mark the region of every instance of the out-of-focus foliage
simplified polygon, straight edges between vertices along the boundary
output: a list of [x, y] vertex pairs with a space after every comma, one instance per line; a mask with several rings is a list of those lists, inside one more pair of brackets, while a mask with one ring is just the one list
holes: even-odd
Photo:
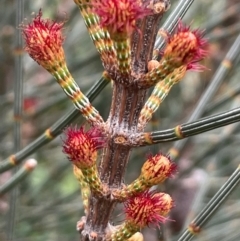
[[[59, 137], [40, 149], [32, 156], [37, 159], [39, 164], [36, 170], [23, 182], [19, 186], [19, 193], [17, 205], [17, 216], [15, 236], [17, 241], [39, 240], [58, 241], [78, 240], [78, 235], [75, 229], [76, 222], [83, 214], [78, 184], [73, 175], [70, 163], [62, 152], [61, 142]], [[191, 138], [178, 161], [178, 175], [166, 184], [158, 188], [174, 195], [176, 207], [173, 211], [169, 223], [159, 230], [146, 230], [146, 240], [175, 240], [179, 233], [205, 205], [239, 164], [240, 156], [239, 147], [239, 125], [238, 123]], [[149, 126], [148, 130], [158, 130], [172, 127], [177, 124], [185, 122], [211, 79], [215, 71], [239, 32], [240, 4], [238, 0], [210, 1], [195, 1], [184, 19], [185, 23], [191, 23], [195, 27], [206, 29], [206, 34], [209, 39], [209, 57], [203, 64], [210, 68], [203, 73], [190, 72], [182, 82], [174, 88], [162, 105]], [[37, 12], [42, 7], [45, 16], [56, 19], [67, 19], [65, 30], [66, 39], [64, 47], [69, 68], [84, 93], [101, 77], [102, 67], [97, 53], [90, 39], [78, 10], [73, 1], [68, 0], [56, 1], [25, 1], [24, 14], [27, 19], [31, 19], [31, 12]], [[37, 137], [47, 128], [55, 122], [73, 106], [48, 73], [24, 54], [24, 117], [22, 123], [22, 146], [25, 146]], [[0, 73], [1, 77], [0, 92], [0, 116], [1, 120], [0, 161], [10, 155], [13, 149], [13, 111], [14, 57], [17, 52], [14, 45], [14, 37], [18, 29], [15, 23], [16, 8], [15, 1], [2, 0], [0, 11]], [[197, 240], [240, 240], [239, 221], [240, 214], [239, 193], [235, 192], [207, 226]], [[239, 98], [233, 96], [228, 98], [222, 105], [213, 106], [218, 100], [239, 87], [239, 81], [240, 73], [239, 68], [234, 68], [219, 90], [216, 96], [206, 108], [205, 116], [231, 109], [239, 105]], [[173, 143], [168, 143], [145, 148], [138, 148], [133, 151], [126, 176], [126, 182], [130, 182], [138, 176], [142, 164], [149, 152], [155, 153], [160, 151], [166, 153]], [[93, 103], [106, 120], [109, 109], [111, 98], [111, 86], [108, 86]], [[9, 194], [0, 198], [0, 240], [5, 240], [6, 221], [9, 207]], [[113, 222], [117, 223], [124, 218], [120, 208], [116, 211], [117, 217]], [[10, 171], [0, 176], [0, 184], [5, 182], [11, 175]], [[179, 1], [172, 1], [172, 10], [175, 4]], [[77, 125], [83, 124], [76, 120]]]

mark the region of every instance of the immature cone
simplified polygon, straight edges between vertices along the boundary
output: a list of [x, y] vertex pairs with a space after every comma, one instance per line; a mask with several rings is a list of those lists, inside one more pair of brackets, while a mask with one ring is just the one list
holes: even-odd
[[[133, 235], [142, 229], [143, 227], [151, 225], [159, 227], [159, 223], [165, 222], [167, 219], [165, 216], [167, 215], [173, 206], [173, 202], [171, 198], [168, 194], [163, 193], [159, 193], [146, 191], [146, 192], [141, 193], [136, 196], [129, 199], [125, 204], [126, 221], [118, 228], [116, 232], [112, 234], [111, 241], [115, 241], [136, 240]], [[140, 240], [142, 238], [140, 234]], [[128, 238], [133, 237], [130, 239]]]
[[168, 61], [170, 66], [176, 68], [181, 66], [182, 65], [191, 65], [191, 68], [193, 68], [192, 64], [198, 61], [199, 61], [205, 57], [207, 53], [203, 48], [206, 47], [207, 43], [206, 39], [203, 38], [203, 32], [199, 30], [195, 30], [191, 31], [189, 27], [184, 26], [181, 22], [179, 22], [177, 30], [175, 34], [171, 37], [169, 37], [168, 43], [164, 52], [163, 56], [162, 61]]
[[42, 19], [42, 11], [40, 10], [38, 14], [34, 18], [31, 23], [25, 25], [23, 24], [21, 25], [22, 31], [26, 44], [25, 50], [36, 62], [50, 72], [55, 70], [62, 66], [65, 62], [65, 57], [64, 52], [62, 46], [64, 41], [64, 37], [62, 33], [62, 29], [64, 24], [62, 21], [58, 23], [51, 20], [46, 20]]
[[125, 203], [125, 207], [126, 219], [127, 221], [136, 225], [140, 228], [143, 228], [144, 226], [148, 226], [151, 224], [155, 226], [159, 226], [159, 223], [165, 222], [167, 219], [165, 216], [168, 214], [173, 206], [173, 202], [171, 196], [165, 193], [159, 193], [147, 191], [142, 193], [141, 193], [136, 196], [131, 198]]
[[163, 182], [169, 177], [176, 171], [176, 165], [172, 162], [171, 162], [170, 158], [162, 154], [158, 154], [154, 156], [150, 156], [144, 164], [141, 170], [141, 174], [140, 177], [144, 178], [145, 181], [148, 185], [152, 186]]
[[73, 163], [73, 164], [77, 166], [78, 168], [83, 169], [91, 167], [96, 164], [97, 156], [97, 150], [103, 147], [105, 142], [101, 133], [97, 128], [92, 128], [88, 131], [84, 132], [83, 126], [79, 129], [68, 127], [65, 132], [66, 138], [63, 145], [63, 152], [66, 153], [69, 158]]
[[[80, 169], [83, 175], [83, 181], [89, 184], [90, 188], [96, 192], [101, 194], [105, 193], [106, 189], [104, 185], [102, 184], [98, 174], [96, 163], [97, 159], [97, 150], [103, 147], [105, 142], [101, 133], [97, 128], [93, 128], [86, 132], [85, 133], [82, 127], [80, 129], [70, 128], [65, 131], [66, 136], [66, 140], [64, 141], [63, 148], [63, 152], [67, 154], [68, 158], [72, 161], [75, 166]], [[75, 174], [77, 174], [76, 169], [75, 170]], [[81, 175], [80, 178], [81, 180]]]
[[205, 67], [197, 63], [207, 56], [207, 51], [204, 50], [207, 44], [207, 40], [203, 38], [203, 32], [199, 30], [190, 30], [190, 27], [186, 27], [180, 22], [177, 29], [176, 33], [168, 38], [168, 43], [160, 61], [159, 60], [159, 65], [156, 61], [150, 60], [148, 64], [148, 68], [149, 72], [137, 83], [144, 88], [148, 88], [155, 85], [160, 81], [164, 81], [164, 79], [176, 69], [180, 67], [193, 70], [200, 71], [205, 69]]

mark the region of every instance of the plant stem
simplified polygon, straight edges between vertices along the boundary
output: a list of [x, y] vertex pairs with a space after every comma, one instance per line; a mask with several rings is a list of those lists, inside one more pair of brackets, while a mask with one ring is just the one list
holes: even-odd
[[[113, 96], [110, 114], [107, 123], [109, 127], [109, 139], [103, 155], [99, 165], [99, 169], [101, 181], [109, 186], [109, 188], [120, 188], [123, 184], [123, 176], [125, 172], [126, 165], [128, 162], [132, 147], [128, 146], [123, 146], [120, 142], [116, 143], [116, 139], [124, 141], [130, 133], [128, 132], [135, 133], [137, 130], [138, 118], [146, 96], [146, 91], [144, 90], [133, 89], [127, 88], [119, 83], [114, 84]], [[89, 212], [84, 229], [82, 233], [82, 240], [87, 241], [89, 236], [94, 230], [98, 230], [98, 240], [104, 240], [105, 234], [105, 229], [106, 229], [113, 209], [117, 202], [116, 200], [111, 200], [110, 197], [100, 198], [95, 194], [91, 194], [89, 205]]]

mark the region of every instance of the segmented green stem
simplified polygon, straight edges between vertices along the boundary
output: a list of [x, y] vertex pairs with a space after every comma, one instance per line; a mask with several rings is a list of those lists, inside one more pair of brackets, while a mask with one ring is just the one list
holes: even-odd
[[99, 27], [99, 23], [98, 16], [93, 13], [92, 12], [90, 6], [89, 8], [89, 4], [83, 4], [79, 6], [80, 11], [85, 23], [88, 30], [91, 38], [96, 48], [100, 54], [104, 51], [104, 44], [103, 39], [105, 36], [103, 30]]
[[196, 218], [192, 222], [178, 240], [179, 241], [187, 241], [191, 240], [194, 236], [200, 232], [202, 228], [210, 218], [217, 210], [220, 206], [237, 186], [240, 181], [240, 164], [237, 168], [227, 181], [221, 188], [214, 196]]
[[169, 59], [162, 59], [157, 67], [153, 69], [144, 76], [137, 84], [143, 88], [150, 88], [150, 87], [155, 85], [156, 84], [160, 81], [162, 81], [177, 68], [181, 67], [173, 63], [171, 58]]
[[[18, 165], [28, 156], [33, 153], [38, 149], [51, 141], [62, 132], [63, 128], [65, 127], [75, 119], [80, 116], [79, 115], [79, 111], [74, 108], [73, 108], [50, 127], [44, 131], [44, 133], [35, 140], [28, 145], [17, 153], [11, 155], [2, 162], [0, 164], [0, 173], [2, 173], [12, 168], [17, 165]], [[107, 76], [105, 72], [104, 73], [102, 78], [91, 88], [87, 94], [88, 97], [92, 102], [97, 96], [110, 81], [109, 77]]]
[[133, 196], [139, 193], [144, 191], [150, 187], [145, 179], [141, 176], [140, 176], [130, 184], [121, 189], [119, 189], [113, 190], [112, 195], [113, 193], [114, 198], [118, 200], [119, 201], [124, 201]]
[[90, 36], [97, 50], [100, 54], [102, 60], [104, 64], [111, 64], [114, 62], [115, 58], [115, 50], [113, 46], [113, 43], [106, 29], [104, 29], [100, 26], [99, 22], [99, 18], [92, 10], [91, 5], [88, 1], [82, 0], [84, 1], [76, 0], [75, 1], [75, 2], [78, 6], [80, 10], [82, 16], [84, 20]]
[[178, 83], [183, 77], [186, 72], [186, 66], [180, 66], [182, 67], [176, 69], [170, 74], [162, 81], [158, 83], [157, 84], [154, 88], [153, 93], [152, 91], [151, 95], [145, 104], [141, 112], [139, 119], [138, 128], [142, 130], [143, 130], [146, 125], [151, 119], [153, 114], [158, 108], [162, 102], [166, 97], [170, 91], [174, 84]]
[[77, 166], [73, 165], [73, 170], [74, 174], [78, 181], [80, 185], [82, 201], [83, 203], [85, 214], [87, 214], [88, 209], [89, 205], [88, 198], [89, 200], [90, 193], [90, 189], [88, 183], [84, 180], [84, 176], [82, 172]]
[[101, 181], [99, 177], [98, 172], [96, 165], [93, 165], [92, 167], [81, 169], [82, 173], [84, 177], [84, 181], [88, 184], [93, 191], [99, 194], [104, 195], [107, 189], [106, 188]]
[[131, 221], [127, 221], [123, 223], [116, 232], [113, 233], [111, 237], [111, 241], [125, 241], [137, 232], [138, 232], [140, 228], [136, 225], [130, 222]]
[[74, 80], [68, 69], [66, 65], [58, 69], [54, 72], [51, 72], [53, 76], [54, 76], [61, 87], [66, 94], [72, 101], [74, 105], [82, 114], [86, 119], [88, 121], [92, 124], [95, 125], [99, 125], [103, 123], [104, 122], [98, 111], [92, 106], [89, 100], [81, 91], [78, 85]]
[[[148, 145], [178, 140], [186, 138], [190, 136], [196, 135], [204, 132], [234, 123], [240, 121], [240, 107], [239, 107], [232, 110], [215, 115], [200, 119], [196, 121], [179, 125], [173, 128], [161, 131], [152, 132], [148, 132], [140, 134], [139, 139], [139, 144], [143, 146]], [[176, 149], [172, 149], [171, 157], [175, 157]]]
[[[23, 102], [23, 55], [22, 51], [23, 45], [23, 40], [21, 35], [21, 31], [18, 29], [15, 36], [15, 65], [14, 70], [15, 68], [14, 85], [14, 152], [20, 151], [21, 147], [21, 140], [22, 142], [21, 133], [22, 108]], [[14, 234], [16, 227], [16, 212], [17, 208], [18, 190], [16, 187], [11, 192], [9, 200], [8, 220], [6, 225], [7, 229], [7, 240], [11, 241], [14, 240]], [[23, 18], [24, 12], [24, 4], [23, 0], [16, 1], [16, 26], [19, 26]], [[19, 174], [18, 166], [13, 172], [13, 177], [8, 181], [10, 187], [12, 182], [13, 187], [14, 180]]]
[[117, 63], [118, 69], [121, 73], [126, 74], [130, 73], [130, 67], [131, 59], [130, 54], [131, 56], [130, 45], [130, 40], [127, 38], [122, 38], [124, 39], [116, 40], [114, 42], [114, 46], [116, 50], [117, 56]]
[[15, 187], [30, 173], [34, 170], [37, 165], [37, 161], [33, 159], [30, 159], [26, 161], [21, 169], [20, 169], [5, 183], [0, 187], [0, 196], [6, 193]]

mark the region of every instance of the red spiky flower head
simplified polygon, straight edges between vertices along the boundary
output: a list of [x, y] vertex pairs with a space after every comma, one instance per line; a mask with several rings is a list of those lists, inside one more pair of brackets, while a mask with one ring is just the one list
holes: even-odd
[[173, 36], [169, 37], [168, 43], [164, 52], [163, 58], [165, 59], [169, 59], [171, 60], [171, 64], [175, 66], [176, 68], [181, 66], [182, 65], [189, 65], [188, 69], [192, 69], [196, 68], [196, 70], [198, 70], [197, 65], [193, 63], [195, 63], [203, 59], [207, 55], [207, 51], [203, 49], [206, 48], [207, 43], [206, 39], [203, 38], [203, 31], [198, 30], [190, 30], [190, 27], [184, 26], [180, 20], [176, 33]]
[[26, 43], [25, 49], [32, 58], [40, 65], [50, 72], [51, 70], [56, 68], [60, 65], [65, 61], [64, 52], [62, 46], [64, 39], [62, 32], [63, 22], [58, 23], [51, 20], [42, 19], [42, 12], [40, 9], [39, 12], [33, 19], [31, 23], [21, 25], [22, 33]]
[[151, 185], [155, 185], [165, 181], [165, 179], [171, 176], [176, 170], [176, 166], [170, 159], [170, 158], [162, 154], [158, 154], [154, 156], [150, 155], [146, 162], [144, 164], [141, 170], [141, 175], [147, 183]]
[[120, 38], [125, 38], [131, 35], [132, 31], [136, 28], [136, 21], [152, 13], [152, 10], [149, 9], [142, 4], [141, 0], [96, 0], [92, 1], [93, 10], [100, 18], [100, 23], [102, 27], [106, 27], [110, 34], [113, 39]]
[[171, 196], [165, 193], [159, 193], [147, 191], [142, 193], [141, 193], [136, 196], [131, 198], [125, 203], [125, 207], [126, 219], [127, 221], [136, 225], [141, 228], [145, 226], [149, 226], [151, 224], [155, 226], [159, 226], [159, 223], [164, 222], [168, 219], [165, 217], [169, 212], [173, 206], [173, 202]]
[[79, 129], [68, 127], [65, 132], [66, 138], [63, 145], [63, 152], [67, 154], [68, 157], [73, 163], [75, 165], [79, 168], [87, 168], [92, 166], [96, 163], [97, 157], [97, 150], [103, 147], [105, 142], [101, 133], [97, 128], [92, 128], [88, 131], [84, 132], [83, 126]]

